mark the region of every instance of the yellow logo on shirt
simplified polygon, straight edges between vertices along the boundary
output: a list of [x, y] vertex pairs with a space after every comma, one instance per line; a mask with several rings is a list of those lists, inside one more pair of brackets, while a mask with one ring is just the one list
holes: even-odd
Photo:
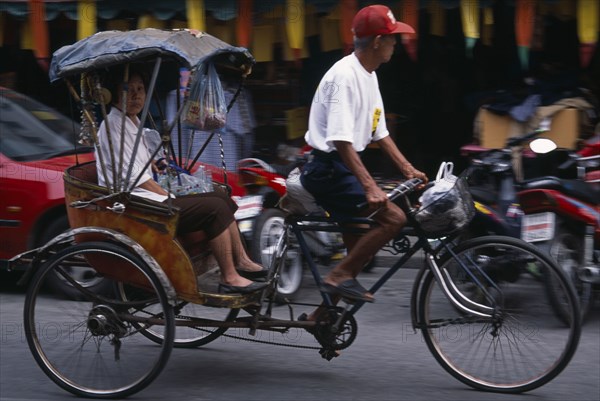
[[382, 111], [380, 108], [376, 108], [373, 115], [372, 130], [372, 136], [374, 136], [377, 128], [378, 126]]

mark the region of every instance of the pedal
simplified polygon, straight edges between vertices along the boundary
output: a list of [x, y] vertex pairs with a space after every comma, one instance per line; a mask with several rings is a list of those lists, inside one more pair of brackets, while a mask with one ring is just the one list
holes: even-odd
[[341, 355], [341, 351], [335, 350], [331, 348], [322, 348], [319, 352], [323, 358], [327, 360], [327, 361], [331, 361], [334, 357], [337, 357]]

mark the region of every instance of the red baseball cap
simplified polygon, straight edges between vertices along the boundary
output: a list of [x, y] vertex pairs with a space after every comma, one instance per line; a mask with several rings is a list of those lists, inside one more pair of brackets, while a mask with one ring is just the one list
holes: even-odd
[[394, 34], [399, 33], [415, 33], [414, 29], [409, 25], [396, 20], [392, 12], [387, 6], [381, 5], [371, 5], [361, 9], [356, 15], [353, 20], [352, 26], [352, 30], [355, 36], [359, 38], [370, 36]]

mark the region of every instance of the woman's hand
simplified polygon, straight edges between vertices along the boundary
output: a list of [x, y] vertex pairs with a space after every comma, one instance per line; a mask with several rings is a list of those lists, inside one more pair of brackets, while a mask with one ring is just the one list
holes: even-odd
[[165, 172], [165, 169], [168, 165], [166, 161], [167, 160], [160, 158], [162, 159], [156, 160], [152, 160], [151, 166], [152, 170], [154, 173], [161, 174]]
[[139, 188], [141, 188], [158, 194], [167, 196], [168, 195], [167, 191], [162, 188], [157, 182], [152, 179], [150, 179], [146, 181], [139, 185]]

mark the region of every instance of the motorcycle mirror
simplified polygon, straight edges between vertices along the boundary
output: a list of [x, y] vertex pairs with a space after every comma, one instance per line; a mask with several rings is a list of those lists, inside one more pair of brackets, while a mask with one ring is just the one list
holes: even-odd
[[534, 153], [541, 154], [545, 154], [550, 152], [556, 149], [557, 147], [556, 143], [550, 139], [546, 138], [537, 138], [531, 142], [529, 146]]

